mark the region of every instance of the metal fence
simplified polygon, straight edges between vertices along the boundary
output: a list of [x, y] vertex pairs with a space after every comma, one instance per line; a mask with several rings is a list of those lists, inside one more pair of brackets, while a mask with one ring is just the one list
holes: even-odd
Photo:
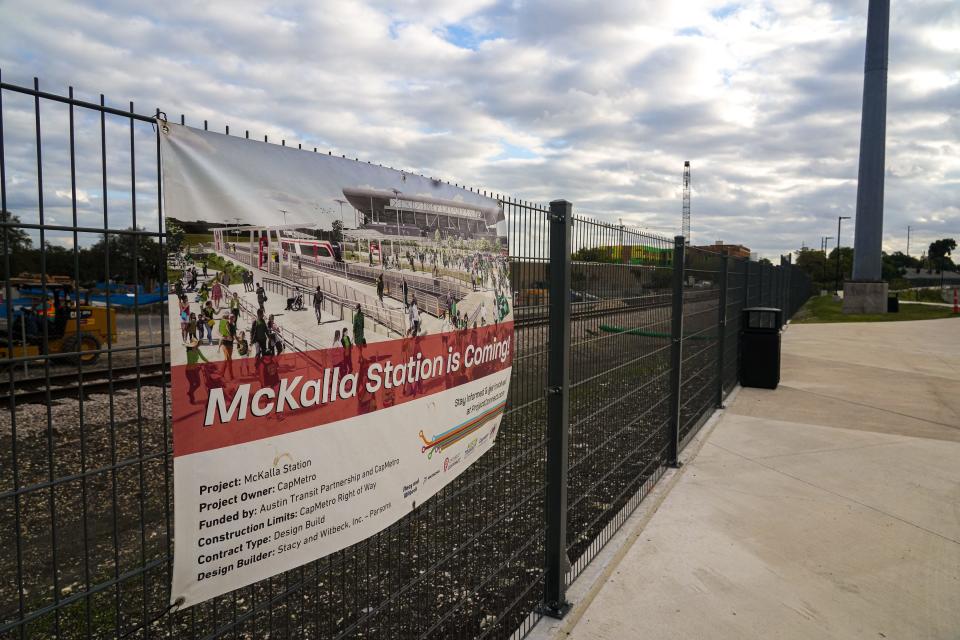
[[167, 607], [172, 561], [172, 451], [165, 366], [158, 371], [146, 363], [168, 363], [172, 340], [164, 327], [167, 307], [151, 293], [166, 280], [158, 143], [152, 115], [86, 101], [4, 83], [0, 85], [0, 181], [5, 347], [13, 344], [18, 288], [35, 276], [44, 299], [72, 295], [63, 279], [102, 294], [106, 313], [98, 342], [82, 345], [67, 335], [89, 331], [77, 315], [64, 323], [42, 322], [28, 352], [6, 349], [4, 408], [0, 417], [0, 638], [505, 638], [522, 636], [543, 614], [563, 614], [566, 587], [605, 544], [738, 380], [739, 312], [748, 305], [782, 306], [789, 318], [809, 295], [809, 283], [797, 269], [728, 258], [672, 240], [580, 216], [564, 201], [546, 207], [500, 196], [508, 222], [517, 307], [516, 348], [508, 406], [496, 447], [435, 496], [395, 525], [345, 550], [181, 612]]

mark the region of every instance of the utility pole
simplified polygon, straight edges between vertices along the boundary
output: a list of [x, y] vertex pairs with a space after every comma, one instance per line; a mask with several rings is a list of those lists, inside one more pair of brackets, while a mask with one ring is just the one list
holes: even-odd
[[627, 262], [626, 255], [626, 248], [624, 244], [624, 226], [621, 218], [619, 218], [619, 234], [620, 256], [620, 260], [623, 264]]
[[401, 234], [400, 228], [402, 211], [401, 212], [399, 195], [400, 196], [402, 192], [396, 189], [392, 189], [395, 196], [396, 201], [397, 223], [397, 235], [400, 236]]
[[907, 230], [907, 241], [906, 254], [909, 258], [910, 254], [910, 241], [911, 227], [912, 226], [908, 225]]
[[835, 291], [840, 292], [841, 274], [841, 262], [840, 243], [841, 221], [845, 219], [850, 219], [850, 216], [838, 216], [838, 224], [836, 248], [837, 258], [836, 280]]
[[823, 266], [823, 273], [822, 280], [825, 286], [827, 275], [827, 256], [826, 249], [828, 245], [828, 241], [834, 238], [829, 236], [822, 236], [822, 251], [824, 259]]

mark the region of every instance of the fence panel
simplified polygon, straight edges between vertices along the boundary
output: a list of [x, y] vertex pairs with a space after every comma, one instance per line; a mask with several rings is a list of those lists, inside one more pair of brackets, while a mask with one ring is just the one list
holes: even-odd
[[[0, 83], [0, 163], [4, 344], [9, 345], [4, 361], [5, 408], [0, 417], [0, 576], [0, 637], [125, 638], [509, 638], [523, 635], [540, 616], [545, 584], [548, 332], [550, 312], [549, 210], [543, 206], [501, 196], [509, 231], [515, 314], [515, 352], [510, 394], [497, 445], [442, 491], [395, 525], [348, 549], [180, 612], [167, 608], [172, 554], [172, 451], [166, 382], [170, 350], [184, 347], [179, 332], [167, 333], [166, 269], [157, 135], [152, 115], [78, 99]], [[577, 215], [573, 221], [570, 306], [570, 390], [565, 552], [571, 564], [564, 580], [574, 580], [664, 472], [669, 447], [673, 240]], [[783, 300], [787, 318], [809, 297], [809, 280], [792, 265], [776, 267], [728, 259], [725, 326], [720, 323], [722, 255], [687, 247], [682, 298], [680, 430], [687, 441], [737, 381], [740, 313], [745, 306]], [[93, 302], [98, 310], [94, 326], [83, 325], [70, 306]], [[54, 315], [31, 315], [27, 308], [46, 309], [49, 302]]]
[[574, 224], [571, 305], [575, 308], [571, 329], [571, 390], [568, 501], [568, 556], [572, 563], [570, 579], [574, 579], [612, 534], [661, 473], [664, 464], [669, 403], [669, 384], [671, 240], [575, 215]]
[[684, 312], [681, 359], [680, 439], [682, 443], [689, 439], [715, 408], [715, 391], [719, 382], [715, 363], [718, 357], [718, 316], [720, 300], [719, 280], [723, 262], [720, 254], [695, 247], [687, 247], [683, 307]]

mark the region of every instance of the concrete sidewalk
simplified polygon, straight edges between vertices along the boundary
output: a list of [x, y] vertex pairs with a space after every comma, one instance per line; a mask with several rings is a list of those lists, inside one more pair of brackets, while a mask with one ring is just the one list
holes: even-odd
[[729, 407], [689, 446], [686, 466], [661, 480], [661, 497], [651, 496], [618, 535], [621, 547], [611, 552], [593, 584], [573, 585], [574, 608], [564, 621], [544, 621], [533, 631], [534, 638], [609, 639], [648, 638], [718, 639], [905, 638], [960, 638], [960, 319], [907, 322], [793, 325], [784, 333], [782, 381], [778, 390], [741, 389]]

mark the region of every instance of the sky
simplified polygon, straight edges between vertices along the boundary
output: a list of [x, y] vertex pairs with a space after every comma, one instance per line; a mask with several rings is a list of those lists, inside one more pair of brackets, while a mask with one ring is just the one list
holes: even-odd
[[[479, 0], [254, 2], [249, 0], [146, 3], [123, 1], [0, 0], [0, 68], [4, 82], [27, 85], [37, 76], [43, 89], [95, 101], [104, 93], [108, 104], [152, 114], [155, 108], [195, 126], [280, 139], [532, 201], [570, 200], [576, 212], [670, 236], [680, 232], [682, 162], [692, 162], [692, 238], [694, 245], [721, 241], [747, 245], [760, 256], [772, 258], [803, 246], [819, 248], [821, 236], [836, 236], [837, 216], [854, 216], [867, 2], [791, 0], [724, 2]], [[955, 0], [894, 0], [891, 15], [884, 250], [906, 250], [906, 226], [912, 226], [911, 254], [940, 237], [960, 237], [960, 3]], [[25, 215], [36, 195], [32, 103], [4, 95], [9, 210]], [[77, 136], [80, 216], [102, 209], [97, 135]], [[157, 211], [147, 178], [125, 179], [122, 157], [106, 188], [116, 211], [137, 202], [139, 225]], [[66, 152], [45, 150], [44, 193], [49, 217], [69, 215], [69, 175], [53, 166]], [[66, 112], [44, 113], [45, 135], [64, 137]], [[112, 149], [124, 149], [125, 123], [111, 122], [107, 136]], [[846, 220], [842, 244], [852, 244], [853, 224]], [[137, 124], [135, 137], [148, 141], [152, 132]], [[73, 242], [67, 233], [52, 241]], [[145, 153], [140, 168], [153, 161]]]

